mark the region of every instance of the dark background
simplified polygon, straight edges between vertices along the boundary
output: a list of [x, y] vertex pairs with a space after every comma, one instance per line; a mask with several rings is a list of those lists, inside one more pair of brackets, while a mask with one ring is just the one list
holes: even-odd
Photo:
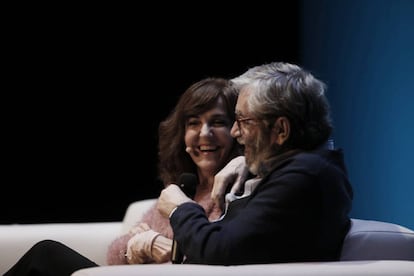
[[15, 60], [10, 63], [10, 76], [15, 84], [10, 89], [9, 113], [6, 118], [8, 126], [5, 136], [7, 140], [4, 171], [0, 223], [78, 222], [83, 221], [114, 221], [121, 220], [129, 203], [141, 199], [157, 197], [161, 189], [156, 173], [158, 123], [167, 116], [181, 94], [190, 84], [208, 76], [234, 77], [255, 65], [278, 60], [298, 62], [298, 6], [295, 0], [278, 3], [277, 12], [265, 5], [258, 8], [242, 7], [242, 12], [213, 3], [181, 12], [179, 7], [148, 7], [131, 10], [127, 7], [107, 8], [64, 14], [58, 13], [35, 17], [31, 23], [18, 26], [19, 31], [11, 35], [18, 41], [10, 47]]
[[35, 9], [26, 5], [5, 24], [3, 39], [2, 134], [2, 191], [0, 223], [62, 222], [73, 221], [110, 221], [122, 219], [128, 204], [136, 200], [158, 196], [161, 186], [156, 177], [157, 141], [157, 127], [176, 103], [178, 97], [190, 84], [208, 76], [235, 77], [254, 65], [275, 61], [297, 62], [328, 85], [327, 95], [331, 103], [334, 123], [334, 137], [337, 147], [343, 148], [350, 179], [355, 191], [354, 203], [350, 215], [354, 218], [381, 220], [414, 228], [413, 178], [414, 134], [414, 88], [413, 75], [414, 53], [414, 0], [297, 0], [228, 5], [211, 1], [184, 5], [154, 2], [143, 5], [123, 6], [110, 3], [91, 6], [42, 7], [36, 1]]

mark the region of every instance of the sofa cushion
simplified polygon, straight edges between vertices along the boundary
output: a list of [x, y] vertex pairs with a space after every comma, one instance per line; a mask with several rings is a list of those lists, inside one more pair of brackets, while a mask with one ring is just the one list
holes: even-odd
[[414, 261], [414, 231], [402, 226], [396, 224], [378, 221], [356, 219], [352, 218], [351, 221], [351, 227], [345, 238], [341, 254], [341, 260], [345, 261], [358, 260], [410, 260]]

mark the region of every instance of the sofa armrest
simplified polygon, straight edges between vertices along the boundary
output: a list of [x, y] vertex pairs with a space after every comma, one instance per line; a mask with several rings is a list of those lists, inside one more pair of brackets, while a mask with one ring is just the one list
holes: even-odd
[[351, 221], [351, 227], [345, 238], [343, 245], [340, 259], [343, 261], [368, 260], [405, 260], [414, 261], [414, 231], [397, 224], [372, 220], [353, 219]]
[[42, 240], [49, 239], [59, 241], [100, 265], [106, 265], [106, 255], [108, 247], [115, 238], [128, 231], [136, 222], [140, 220], [145, 212], [156, 203], [156, 199], [147, 199], [134, 202], [129, 205], [122, 222], [103, 222], [81, 223], [58, 223], [22, 224], [0, 225], [0, 273], [1, 275], [6, 271], [29, 249], [36, 243]]
[[63, 243], [95, 262], [101, 265], [106, 264], [106, 256], [107, 248], [111, 242], [120, 233], [122, 226], [122, 222], [100, 222], [96, 223], [56, 223], [34, 224], [22, 224], [0, 225], [0, 274], [2, 274], [7, 270], [32, 246], [39, 241], [46, 239], [52, 239]]

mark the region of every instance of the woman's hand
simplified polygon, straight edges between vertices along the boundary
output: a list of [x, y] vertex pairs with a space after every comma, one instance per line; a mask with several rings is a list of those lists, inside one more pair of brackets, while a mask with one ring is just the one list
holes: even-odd
[[153, 230], [145, 223], [141, 222], [129, 231], [129, 233], [134, 235], [128, 240], [127, 246], [126, 259], [127, 263], [132, 264], [155, 263], [161, 263], [168, 262], [171, 256], [172, 240], [165, 237]]
[[161, 234], [150, 229], [143, 232], [138, 232], [128, 241], [127, 246], [126, 259], [129, 264], [138, 264], [149, 263], [153, 261], [152, 251], [152, 247], [155, 239]]

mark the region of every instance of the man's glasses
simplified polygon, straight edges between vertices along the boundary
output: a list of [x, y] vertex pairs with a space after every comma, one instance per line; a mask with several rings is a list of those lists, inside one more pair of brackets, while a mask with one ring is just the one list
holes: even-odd
[[242, 127], [243, 123], [250, 121], [256, 121], [257, 119], [249, 117], [245, 118], [242, 118], [238, 115], [236, 115], [235, 119], [237, 123], [238, 129], [239, 127], [240, 132], [242, 131]]

